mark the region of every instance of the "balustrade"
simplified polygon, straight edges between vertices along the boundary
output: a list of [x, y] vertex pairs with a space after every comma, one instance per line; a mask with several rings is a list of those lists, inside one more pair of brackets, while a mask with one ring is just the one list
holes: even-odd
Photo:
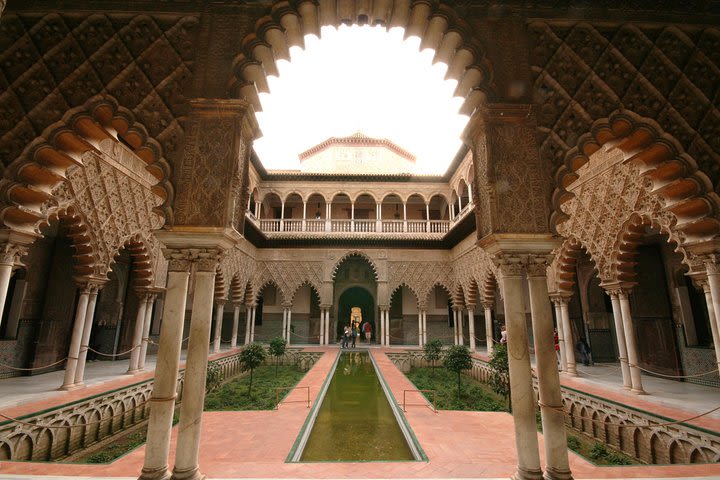
[[424, 220], [407, 220], [407, 232], [412, 233], [423, 233], [427, 232], [427, 222]]
[[[347, 219], [334, 219], [327, 221], [323, 219], [282, 219], [262, 219], [258, 220], [253, 216], [247, 215], [263, 232], [269, 233], [282, 232], [331, 232], [354, 233], [387, 233], [394, 234], [398, 233], [417, 234], [446, 234], [458, 223], [459, 215], [452, 221], [446, 220], [405, 220]], [[468, 209], [463, 209], [463, 215], [467, 214]]]

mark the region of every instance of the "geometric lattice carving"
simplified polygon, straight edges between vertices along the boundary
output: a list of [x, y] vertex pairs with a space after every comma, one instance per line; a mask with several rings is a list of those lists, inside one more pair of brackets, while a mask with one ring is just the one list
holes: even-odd
[[304, 284], [308, 284], [312, 286], [317, 293], [321, 292], [322, 282], [322, 262], [300, 261], [270, 261], [268, 262], [258, 262], [257, 268], [252, 281], [253, 288], [255, 296], [261, 291], [263, 287], [269, 283], [274, 283], [277, 287], [282, 297], [282, 303], [287, 303], [291, 302], [294, 295], [298, 288]]
[[429, 294], [435, 285], [441, 285], [449, 293], [453, 292], [456, 284], [452, 267], [448, 262], [389, 262], [388, 291], [393, 292], [402, 285], [406, 285], [415, 295], [418, 300], [418, 304], [422, 307], [425, 303]]

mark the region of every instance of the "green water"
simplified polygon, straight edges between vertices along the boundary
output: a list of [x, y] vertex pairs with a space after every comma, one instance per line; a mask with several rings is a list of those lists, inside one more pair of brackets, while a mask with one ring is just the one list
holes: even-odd
[[301, 461], [383, 461], [414, 460], [412, 453], [398, 424], [386, 397], [367, 352], [344, 352], [340, 358], [301, 458]]

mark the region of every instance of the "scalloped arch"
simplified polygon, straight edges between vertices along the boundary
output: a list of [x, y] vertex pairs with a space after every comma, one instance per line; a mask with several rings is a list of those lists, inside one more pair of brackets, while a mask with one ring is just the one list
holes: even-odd
[[431, 48], [435, 50], [434, 62], [442, 62], [448, 65], [447, 78], [459, 81], [454, 95], [465, 99], [459, 113], [470, 115], [483, 102], [494, 97], [491, 66], [479, 42], [470, 36], [471, 29], [447, 3], [435, 1], [377, 0], [370, 2], [349, 2], [341, 0], [322, 1], [302, 0], [295, 2], [282, 0], [275, 3], [270, 10], [270, 14], [259, 19], [255, 25], [255, 31], [244, 38], [241, 44], [241, 50], [233, 60], [233, 73], [228, 85], [231, 96], [244, 99], [253, 105], [256, 111], [262, 111], [258, 92], [269, 92], [267, 75], [279, 76], [276, 60], [290, 60], [289, 49], [293, 45], [304, 49], [304, 35], [311, 34], [320, 37], [320, 27], [325, 25], [358, 24], [383, 25], [387, 28], [404, 27], [406, 37], [417, 36], [421, 39], [420, 49]]
[[401, 282], [393, 287], [389, 295], [390, 300], [392, 300], [393, 295], [400, 290], [403, 286], [410, 290], [415, 297], [417, 305], [418, 304], [420, 304], [420, 297], [415, 289], [406, 283], [405, 282]]
[[337, 274], [338, 270], [343, 263], [351, 257], [359, 257], [367, 261], [371, 268], [373, 272], [375, 281], [379, 281], [379, 275], [377, 266], [367, 253], [360, 250], [354, 250], [346, 252], [342, 257], [341, 256], [338, 260], [334, 265], [332, 269], [332, 273], [331, 277], [333, 282]]

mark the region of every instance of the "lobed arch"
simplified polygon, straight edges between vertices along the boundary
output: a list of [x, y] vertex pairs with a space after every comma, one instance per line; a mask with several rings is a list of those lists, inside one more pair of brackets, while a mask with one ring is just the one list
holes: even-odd
[[134, 286], [137, 288], [147, 288], [155, 285], [155, 270], [156, 260], [155, 255], [158, 250], [156, 242], [151, 234], [144, 236], [139, 233], [131, 235], [124, 243], [122, 247], [127, 249], [131, 257], [134, 276]]
[[469, 306], [473, 306], [477, 305], [480, 298], [480, 290], [477, 282], [474, 277], [470, 277], [469, 281], [467, 283], [463, 288], [464, 294], [464, 304]]
[[320, 292], [321, 286], [315, 284], [309, 279], [305, 279], [294, 288], [289, 298], [290, 303], [294, 303], [294, 300], [297, 293], [303, 286], [308, 286], [311, 290], [311, 294], [317, 296], [319, 302], [321, 297]]
[[239, 273], [235, 273], [231, 279], [229, 289], [229, 296], [232, 303], [237, 304], [245, 304], [246, 284], [242, 280]]
[[453, 95], [466, 98], [459, 113], [470, 115], [482, 102], [495, 97], [491, 66], [479, 42], [469, 34], [473, 30], [459, 16], [452, 7], [441, 1], [411, 3], [405, 0], [375, 0], [371, 2], [348, 2], [341, 0], [331, 0], [318, 3], [307, 0], [296, 2], [282, 0], [274, 3], [269, 14], [257, 20], [254, 31], [244, 38], [232, 64], [233, 73], [228, 83], [230, 96], [244, 99], [253, 105], [256, 111], [262, 111], [258, 93], [269, 93], [268, 76], [279, 76], [276, 60], [290, 60], [289, 48], [293, 46], [304, 48], [304, 35], [321, 36], [320, 26], [338, 26], [342, 24], [360, 24], [382, 25], [387, 28], [400, 27], [405, 28], [405, 37], [416, 36], [421, 38], [420, 50], [430, 48], [435, 50], [434, 63], [441, 62], [448, 65], [446, 79], [454, 79], [459, 82]]
[[144, 126], [136, 120], [132, 112], [120, 106], [112, 96], [94, 96], [83, 105], [68, 111], [60, 121], [47, 127], [40, 136], [30, 143], [23, 151], [4, 171], [0, 186], [0, 218], [5, 226], [14, 230], [37, 235], [39, 225], [47, 220], [47, 208], [57, 201], [56, 188], [67, 181], [69, 172], [75, 167], [83, 166], [85, 153], [93, 152], [99, 155], [110, 150], [129, 149], [139, 159], [152, 180], [151, 192], [161, 200], [155, 211], [166, 221], [172, 222], [172, 205], [174, 190], [170, 181], [171, 167], [163, 155], [161, 145], [150, 136]]
[[454, 308], [460, 308], [465, 305], [465, 290], [461, 284], [457, 282], [450, 298], [452, 302]]
[[429, 299], [431, 294], [435, 291], [436, 288], [441, 288], [446, 294], [449, 300], [453, 300], [452, 290], [453, 292], [453, 287], [448, 285], [444, 281], [440, 280], [436, 280], [433, 284], [428, 287], [424, 295], [418, 297], [420, 298], [424, 298], [425, 303]]
[[619, 149], [623, 155], [623, 163], [630, 163], [636, 166], [643, 181], [651, 194], [660, 198], [664, 210], [674, 217], [673, 229], [680, 240], [679, 244], [709, 240], [720, 234], [720, 221], [717, 216], [720, 209], [720, 198], [714, 191], [709, 177], [699, 169], [694, 159], [686, 153], [678, 141], [666, 132], [653, 120], [625, 110], [617, 110], [607, 117], [594, 122], [589, 132], [580, 137], [575, 148], [571, 149], [565, 157], [564, 163], [555, 174], [556, 188], [552, 196], [553, 211], [550, 222], [555, 228], [569, 218], [560, 207], [574, 196], [566, 189], [579, 177], [578, 170], [589, 161], [590, 156], [604, 146]]
[[[583, 254], [587, 254], [595, 264], [597, 273], [597, 264], [590, 253], [580, 240], [572, 235], [564, 240], [560, 247], [555, 251], [553, 260], [549, 268], [550, 272], [548, 279], [551, 283], [550, 288], [555, 292], [569, 296], [573, 294], [573, 288], [576, 281], [575, 277], [576, 273], [575, 269], [578, 260]], [[613, 277], [604, 278], [600, 276], [601, 280], [610, 282]]]
[[405, 282], [400, 282], [389, 289], [390, 292], [388, 297], [390, 302], [397, 291], [401, 291], [402, 287], [406, 287], [410, 291], [411, 291], [415, 298], [417, 306], [421, 306], [421, 298], [416, 289], [411, 286]]
[[334, 281], [338, 271], [342, 264], [351, 257], [361, 258], [365, 260], [369, 265], [374, 275], [374, 280], [377, 282], [379, 279], [379, 273], [378, 268], [376, 264], [372, 259], [366, 252], [359, 250], [352, 250], [347, 252], [346, 252], [337, 260], [332, 268], [331, 273], [331, 280]]
[[482, 277], [482, 291], [479, 293], [482, 297], [482, 302], [483, 306], [494, 308], [492, 307], [495, 303], [496, 297], [496, 292], [500, 291], [498, 290], [497, 274], [488, 268]]
[[276, 280], [269, 278], [265, 278], [254, 290], [253, 300], [253, 304], [257, 303], [263, 292], [266, 287], [271, 285], [275, 287], [280, 296], [280, 304], [286, 304], [289, 297]]

